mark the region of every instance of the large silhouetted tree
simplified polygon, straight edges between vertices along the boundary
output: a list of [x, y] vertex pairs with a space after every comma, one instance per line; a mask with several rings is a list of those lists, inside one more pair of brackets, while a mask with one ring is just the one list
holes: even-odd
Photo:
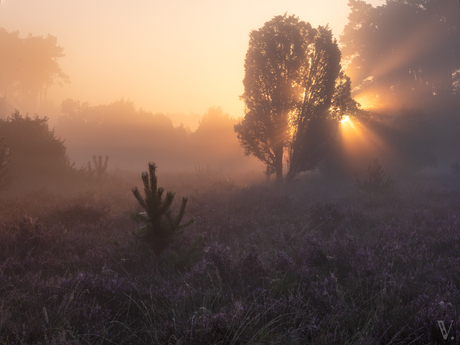
[[392, 0], [381, 6], [375, 7], [360, 0], [349, 0], [351, 11], [341, 39], [343, 57], [348, 63], [347, 72], [351, 77], [357, 94], [365, 95], [373, 101], [378, 100], [388, 107], [395, 104], [420, 107], [435, 99], [448, 99], [457, 93], [455, 75], [460, 69], [460, 46], [459, 33], [460, 14], [458, 2], [446, 0]]
[[300, 108], [292, 119], [291, 126], [293, 134], [289, 149], [289, 170], [286, 177], [289, 181], [301, 172], [315, 169], [324, 157], [334, 136], [339, 122], [344, 112], [354, 110], [357, 106], [350, 96], [351, 82], [341, 69], [341, 54], [336, 41], [332, 36], [332, 32], [326, 27], [318, 27], [314, 40], [310, 46], [307, 55], [308, 68], [303, 78], [303, 98]]
[[246, 114], [244, 119], [234, 127], [246, 155], [252, 154], [267, 165], [266, 174], [276, 173], [276, 181], [282, 181], [283, 157], [285, 150], [289, 148], [289, 160], [290, 166], [287, 178], [291, 179], [301, 172], [315, 167], [324, 154], [326, 145], [334, 131], [335, 125], [348, 106], [355, 105], [350, 96], [350, 81], [341, 70], [339, 49], [328, 28], [320, 27], [314, 30], [309, 23], [299, 21], [297, 17], [284, 15], [275, 17], [258, 30], [251, 32], [249, 46], [245, 62], [245, 77], [243, 81], [245, 92], [241, 97], [246, 104]]
[[252, 154], [267, 165], [267, 174], [276, 173], [277, 181], [282, 180], [283, 154], [290, 138], [289, 118], [298, 107], [302, 91], [301, 84], [302, 73], [305, 66], [307, 46], [312, 42], [314, 30], [309, 23], [299, 21], [297, 17], [284, 15], [275, 17], [258, 30], [253, 30], [250, 34], [250, 39], [245, 61], [244, 93], [240, 98], [245, 102], [246, 114], [243, 120], [234, 127], [246, 155]]
[[68, 76], [64, 74], [59, 65], [57, 59], [64, 56], [62, 47], [58, 46], [56, 37], [49, 35], [45, 38], [40, 36], [35, 36], [29, 35], [25, 38], [20, 38], [18, 32], [9, 32], [0, 27], [0, 97], [9, 104], [13, 106], [25, 103], [35, 109], [35, 106], [46, 99], [46, 94], [49, 87], [57, 82], [68, 82]]

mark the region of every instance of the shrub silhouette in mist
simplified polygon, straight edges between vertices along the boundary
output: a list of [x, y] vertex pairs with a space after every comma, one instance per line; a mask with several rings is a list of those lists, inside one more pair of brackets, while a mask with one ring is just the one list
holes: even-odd
[[23, 117], [17, 110], [9, 117], [5, 119], [0, 119], [0, 136], [4, 138], [9, 148], [14, 154], [11, 158], [11, 163], [14, 167], [14, 175], [42, 177], [54, 177], [60, 174], [68, 172], [71, 168], [69, 162], [63, 140], [61, 140], [55, 136], [54, 131], [49, 129], [47, 117], [40, 118], [37, 115], [32, 118], [28, 116]]
[[182, 219], [184, 215], [187, 202], [187, 197], [183, 198], [179, 212], [176, 216], [172, 216], [171, 207], [176, 193], [168, 192], [163, 200], [164, 188], [157, 188], [156, 166], [153, 162], [148, 164], [149, 168], [149, 172], [142, 172], [142, 178], [144, 186], [145, 198], [142, 197], [137, 187], [132, 188], [133, 194], [145, 212], [134, 214], [133, 217], [140, 225], [142, 223], [146, 225], [141, 226], [137, 235], [149, 244], [157, 256], [160, 256], [165, 249], [176, 239], [183, 233], [183, 229], [194, 222], [193, 218], [186, 223], [181, 225]]
[[355, 172], [356, 180], [356, 187], [361, 190], [371, 195], [383, 194], [388, 193], [394, 190], [394, 182], [389, 175], [385, 181], [384, 178], [385, 173], [384, 173], [381, 165], [379, 164], [378, 159], [374, 159], [374, 162], [369, 165], [367, 169], [369, 180], [367, 181], [363, 180], [362, 183], [359, 178]]

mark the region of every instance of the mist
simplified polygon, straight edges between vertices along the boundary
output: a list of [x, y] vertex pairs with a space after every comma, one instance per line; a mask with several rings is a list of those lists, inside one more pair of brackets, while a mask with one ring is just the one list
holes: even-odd
[[[459, 160], [457, 148], [460, 143], [457, 134], [460, 129], [459, 110], [460, 84], [459, 45], [456, 34], [458, 30], [455, 24], [458, 18], [452, 3], [415, 7], [409, 4], [388, 4], [374, 7], [370, 4], [351, 3], [348, 21], [340, 37], [343, 65], [352, 82], [352, 96], [360, 105], [360, 111], [348, 114], [352, 120], [349, 126], [340, 125], [329, 155], [317, 169], [325, 175], [350, 177], [378, 157], [393, 174], [416, 172], [437, 167], [444, 171]], [[178, 88], [177, 100], [170, 101], [171, 107], [165, 112], [144, 108], [128, 98], [113, 98], [104, 103], [91, 102], [71, 96], [60, 101], [53, 97], [53, 90], [64, 89], [73, 83], [75, 71], [69, 76], [61, 65], [70, 49], [61, 44], [58, 36], [21, 35], [18, 31], [0, 30], [0, 40], [4, 52], [1, 56], [0, 116], [5, 119], [17, 109], [23, 114], [37, 114], [48, 119], [48, 123], [58, 138], [64, 141], [70, 163], [77, 169], [83, 169], [94, 155], [109, 156], [111, 169], [138, 171], [145, 168], [146, 161], [154, 161], [166, 171], [194, 171], [203, 169], [228, 173], [247, 171], [264, 171], [263, 165], [253, 156], [246, 157], [233, 129], [240, 120], [241, 112], [226, 113], [226, 109], [218, 105], [200, 105], [201, 112], [191, 111], [177, 112], [174, 104], [183, 102], [184, 93]], [[104, 95], [104, 87], [93, 93]], [[88, 79], [87, 88], [91, 89], [92, 81]], [[370, 32], [367, 27], [379, 28]]]
[[[135, 171], [143, 171], [148, 161], [153, 161], [164, 171], [183, 171], [194, 172], [201, 169], [228, 174], [254, 170], [263, 170], [263, 166], [253, 158], [244, 156], [244, 151], [240, 146], [232, 127], [238, 122], [219, 107], [211, 107], [201, 116], [193, 115], [153, 113], [136, 109], [134, 103], [122, 100], [106, 105], [91, 106], [69, 99], [62, 103], [62, 113], [57, 122], [55, 130], [57, 136], [64, 138], [69, 155], [78, 167], [83, 167], [93, 155], [109, 156], [112, 169]], [[175, 118], [175, 126], [171, 118]]]
[[272, 1], [234, 1], [223, 4], [215, 1], [60, 1], [0, 0], [0, 301], [0, 344], [7, 344], [396, 344], [457, 344], [460, 336], [460, 86], [460, 3], [449, 0], [374, 0]]

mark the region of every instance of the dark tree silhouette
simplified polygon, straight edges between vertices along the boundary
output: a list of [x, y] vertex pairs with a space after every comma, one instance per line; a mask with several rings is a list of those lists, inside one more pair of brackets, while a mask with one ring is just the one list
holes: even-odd
[[336, 41], [332, 36], [332, 32], [326, 27], [318, 27], [314, 41], [309, 47], [307, 62], [309, 67], [303, 77], [303, 99], [300, 109], [293, 118], [291, 125], [293, 135], [289, 149], [289, 170], [286, 177], [289, 181], [301, 172], [315, 169], [326, 154], [330, 143], [333, 138], [340, 120], [344, 112], [356, 110], [356, 103], [350, 98], [351, 82], [341, 69], [341, 55]]
[[276, 173], [277, 182], [282, 180], [283, 160], [284, 151], [289, 148], [289, 171], [286, 178], [292, 179], [300, 172], [314, 168], [325, 154], [327, 143], [332, 136], [342, 114], [350, 108], [355, 108], [356, 104], [350, 97], [350, 80], [341, 70], [339, 49], [329, 29], [321, 26], [314, 30], [309, 23], [299, 21], [297, 17], [284, 15], [275, 17], [258, 30], [251, 32], [249, 46], [245, 62], [244, 94], [242, 96], [246, 106], [246, 114], [244, 119], [234, 127], [246, 155], [252, 154], [267, 165], [266, 175]]
[[0, 97], [4, 99], [9, 105], [14, 106], [26, 102], [26, 105], [35, 110], [37, 105], [40, 105], [42, 101], [46, 99], [47, 89], [57, 82], [68, 82], [69, 78], [63, 72], [58, 64], [57, 59], [64, 56], [62, 47], [57, 46], [57, 38], [50, 35], [46, 37], [28, 35], [26, 38], [20, 38], [18, 32], [8, 32], [4, 28], [0, 28], [0, 76]]
[[438, 99], [447, 100], [459, 91], [455, 76], [460, 69], [460, 49], [459, 30], [460, 14], [457, 2], [450, 1], [416, 0], [392, 0], [381, 6], [375, 8], [361, 0], [349, 0], [351, 11], [348, 22], [340, 39], [344, 59], [348, 64], [347, 73], [351, 76], [356, 92], [367, 96], [373, 102], [378, 100], [383, 106], [404, 105], [408, 107], [420, 107]]
[[245, 61], [245, 76], [243, 82], [245, 90], [241, 98], [245, 102], [246, 114], [243, 120], [234, 127], [246, 155], [253, 155], [266, 164], [267, 168], [267, 174], [275, 173], [278, 181], [282, 180], [283, 154], [290, 138], [289, 125], [289, 119], [296, 110], [300, 101], [302, 72], [305, 67], [306, 51], [313, 38], [315, 32], [309, 23], [299, 21], [297, 17], [284, 15], [275, 17], [258, 30], [253, 30], [250, 34], [250, 39]]

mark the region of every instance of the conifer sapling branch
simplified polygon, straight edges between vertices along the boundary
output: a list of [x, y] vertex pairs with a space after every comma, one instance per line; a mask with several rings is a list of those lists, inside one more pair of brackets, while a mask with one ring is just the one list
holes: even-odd
[[168, 192], [162, 201], [164, 189], [157, 186], [156, 166], [153, 162], [149, 164], [149, 172], [142, 172], [142, 179], [144, 186], [144, 191], [145, 197], [142, 197], [137, 187], [132, 188], [133, 195], [137, 200], [144, 211], [143, 213], [134, 214], [133, 218], [138, 222], [146, 225], [140, 228], [138, 236], [146, 241], [153, 249], [156, 255], [159, 256], [173, 240], [182, 234], [184, 228], [194, 222], [193, 218], [186, 223], [181, 225], [187, 202], [187, 198], [183, 198], [178, 215], [172, 216], [171, 207], [176, 193]]

